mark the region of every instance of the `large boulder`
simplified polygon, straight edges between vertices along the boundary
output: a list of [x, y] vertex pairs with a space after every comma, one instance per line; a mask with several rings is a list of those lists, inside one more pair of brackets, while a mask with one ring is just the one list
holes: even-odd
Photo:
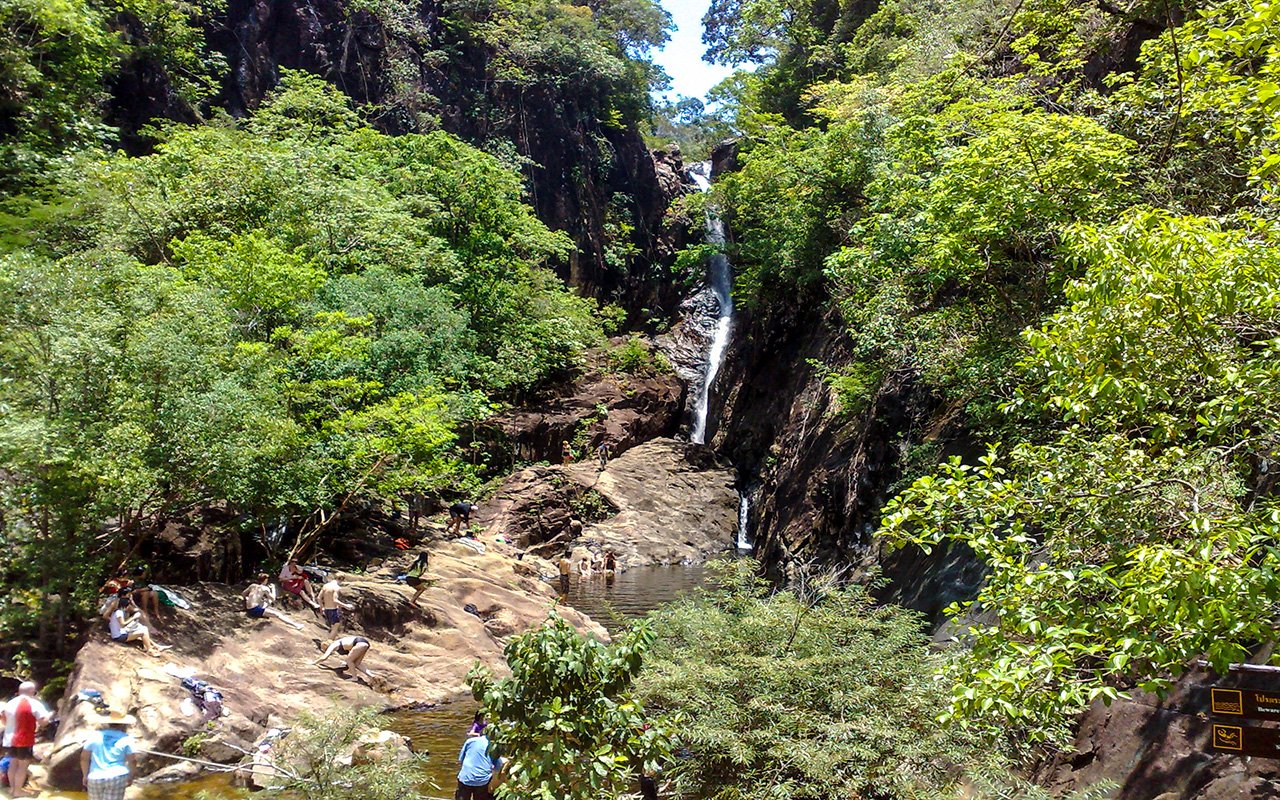
[[[477, 660], [501, 672], [505, 669], [502, 651], [508, 636], [542, 623], [555, 601], [553, 590], [536, 576], [554, 567], [517, 559], [513, 550], [490, 541], [484, 553], [456, 541], [431, 544], [430, 586], [421, 599], [421, 609], [410, 605], [411, 590], [389, 579], [417, 555], [409, 551], [378, 573], [345, 577], [343, 599], [357, 608], [344, 621], [344, 632], [368, 637], [373, 647], [364, 664], [386, 684], [375, 689], [347, 674], [336, 656], [325, 669], [312, 665], [328, 641], [326, 629], [310, 611], [289, 612], [305, 629], [297, 631], [276, 620], [253, 620], [244, 615], [239, 595], [243, 587], [206, 583], [180, 588], [193, 604], [192, 610], [168, 614], [154, 626], [157, 640], [174, 646], [159, 659], [144, 655], [138, 648], [111, 643], [105, 631], [94, 631], [77, 657], [60, 710], [63, 722], [47, 759], [50, 785], [67, 789], [80, 787], [78, 759], [81, 739], [94, 724], [92, 708], [73, 699], [84, 688], [102, 691], [111, 707], [133, 712], [139, 720], [133, 731], [143, 749], [169, 753], [194, 750], [212, 761], [237, 761], [271, 724], [284, 724], [304, 713], [322, 713], [333, 708], [370, 707], [379, 708], [446, 701], [466, 692], [465, 674]], [[226, 715], [208, 723], [192, 710], [179, 678], [190, 673], [223, 691]], [[570, 608], [559, 612], [582, 629], [604, 637], [604, 630]], [[170, 765], [170, 760], [145, 755], [140, 768], [144, 775]]]
[[670, 439], [656, 439], [632, 448], [601, 470], [594, 460], [572, 465], [528, 468], [510, 477], [477, 516], [488, 537], [501, 536], [552, 559], [565, 547], [584, 545], [597, 552], [613, 550], [623, 566], [696, 562], [733, 546], [736, 536], [738, 495], [734, 487], [735, 474], [706, 448]]

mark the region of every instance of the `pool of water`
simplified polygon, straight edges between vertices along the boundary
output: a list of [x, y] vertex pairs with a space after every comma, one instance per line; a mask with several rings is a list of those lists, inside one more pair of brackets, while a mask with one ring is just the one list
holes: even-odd
[[702, 585], [707, 574], [701, 565], [692, 566], [675, 565], [639, 567], [627, 570], [613, 576], [596, 575], [586, 579], [572, 578], [565, 603], [587, 614], [611, 632], [617, 632], [630, 620], [643, 616], [661, 605], [675, 600]]
[[419, 790], [434, 800], [450, 800], [456, 787], [457, 757], [479, 706], [473, 699], [465, 698], [427, 710], [391, 712], [385, 716], [385, 727], [409, 738], [416, 753], [426, 756], [423, 768], [424, 780]]
[[[611, 632], [617, 632], [631, 620], [642, 616], [661, 605], [675, 600], [702, 585], [706, 574], [702, 566], [676, 566], [635, 567], [613, 576], [599, 575], [580, 580], [574, 575], [565, 602], [590, 616]], [[464, 698], [426, 710], [392, 712], [386, 715], [386, 728], [409, 737], [415, 752], [426, 755], [422, 768], [423, 780], [420, 790], [432, 800], [451, 800], [456, 782], [457, 756], [478, 706], [474, 699]], [[141, 800], [194, 800], [204, 791], [210, 797], [223, 799], [249, 797], [249, 793], [233, 788], [228, 775], [213, 775], [192, 782], [147, 787]], [[84, 800], [84, 793], [64, 793], [45, 797], [69, 800]]]

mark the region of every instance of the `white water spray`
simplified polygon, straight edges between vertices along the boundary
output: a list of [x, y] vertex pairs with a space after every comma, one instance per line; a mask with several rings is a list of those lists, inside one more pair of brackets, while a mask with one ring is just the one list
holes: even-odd
[[[722, 252], [716, 252], [708, 261], [708, 282], [718, 305], [716, 322], [708, 349], [704, 376], [696, 398], [690, 442], [705, 444], [710, 393], [716, 377], [722, 365], [732, 329], [733, 305], [731, 293], [732, 276], [728, 257]], [[726, 239], [724, 224], [715, 209], [708, 207], [705, 216], [705, 239], [707, 243], [722, 249]], [[703, 162], [690, 168], [689, 176], [703, 193], [711, 189], [711, 162]]]
[[750, 518], [751, 500], [750, 490], [740, 490], [736, 547], [740, 551], [749, 551], [753, 549], [753, 544], [750, 540], [748, 534]]

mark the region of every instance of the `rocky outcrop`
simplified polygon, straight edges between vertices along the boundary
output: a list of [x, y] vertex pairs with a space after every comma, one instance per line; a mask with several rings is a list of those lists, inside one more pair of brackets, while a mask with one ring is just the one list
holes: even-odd
[[[218, 75], [222, 88], [210, 104], [238, 117], [250, 114], [277, 84], [282, 69], [304, 70], [329, 79], [360, 106], [376, 109], [375, 124], [392, 134], [439, 127], [481, 147], [513, 150], [525, 160], [530, 202], [547, 226], [570, 233], [579, 248], [559, 269], [563, 278], [587, 294], [618, 299], [630, 310], [674, 308], [680, 296], [664, 266], [689, 237], [687, 221], [667, 213], [672, 200], [685, 190], [679, 150], [648, 151], [637, 120], [619, 125], [617, 77], [585, 68], [571, 75], [537, 74], [551, 66], [531, 66], [523, 80], [495, 80], [493, 47], [474, 34], [487, 22], [485, 10], [434, 0], [419, 2], [407, 16], [395, 3], [378, 6], [390, 21], [348, 0], [231, 0], [205, 23], [206, 40], [227, 68]], [[152, 145], [139, 131], [157, 118], [193, 122], [200, 114], [180, 96], [160, 65], [141, 58], [126, 65], [114, 81], [107, 117], [120, 127], [121, 143], [136, 154]]]
[[1276, 689], [1276, 679], [1249, 675], [1216, 676], [1200, 669], [1187, 674], [1164, 699], [1134, 690], [1132, 699], [1114, 701], [1109, 707], [1098, 701], [1080, 720], [1073, 751], [1044, 764], [1038, 777], [1055, 793], [1064, 793], [1104, 782], [1115, 785], [1114, 800], [1227, 800], [1280, 797], [1280, 761], [1210, 752], [1209, 687], [1214, 686]]
[[[586, 353], [582, 373], [571, 381], [553, 388], [515, 408], [492, 416], [475, 431], [473, 440], [483, 443], [491, 471], [501, 471], [521, 462], [560, 461], [562, 445], [568, 442], [579, 457], [593, 456], [600, 442], [607, 442], [616, 456], [640, 443], [676, 433], [684, 403], [685, 386], [676, 374], [659, 366], [627, 372], [613, 365], [609, 349], [598, 349]], [[622, 344], [625, 340], [614, 340], [614, 348]]]
[[[309, 611], [289, 612], [305, 629], [297, 632], [276, 620], [252, 620], [243, 613], [238, 587], [206, 583], [180, 588], [195, 608], [167, 615], [155, 627], [157, 639], [174, 647], [159, 658], [150, 658], [134, 647], [114, 644], [103, 631], [95, 631], [77, 657], [60, 712], [64, 720], [49, 758], [49, 780], [55, 787], [79, 787], [78, 744], [91, 720], [88, 705], [72, 700], [82, 688], [102, 691], [113, 708], [128, 710], [139, 718], [134, 733], [144, 749], [174, 753], [197, 732], [208, 732], [199, 748], [202, 759], [236, 762], [270, 725], [336, 707], [391, 707], [448, 700], [466, 691], [465, 674], [477, 660], [503, 671], [502, 649], [507, 638], [542, 622], [554, 602], [554, 593], [539, 576], [555, 568], [530, 556], [518, 561], [510, 548], [489, 541], [483, 554], [458, 541], [431, 544], [430, 587], [421, 599], [421, 609], [409, 605], [410, 589], [388, 579], [414, 556], [408, 552], [375, 573], [344, 578], [344, 599], [357, 607], [345, 623], [345, 632], [367, 636], [374, 645], [364, 664], [386, 684], [375, 689], [347, 674], [336, 657], [327, 669], [312, 665], [326, 641], [326, 630]], [[190, 673], [221, 689], [229, 713], [207, 729], [200, 717], [182, 711], [187, 694], [176, 676]], [[560, 612], [581, 628], [605, 636], [603, 630], [570, 608]], [[169, 764], [159, 758], [146, 757], [140, 770], [146, 774]]]
[[598, 553], [613, 550], [622, 566], [695, 562], [732, 547], [735, 538], [737, 503], [733, 472], [704, 448], [668, 439], [658, 439], [635, 447], [600, 470], [594, 461], [565, 466], [535, 467], [520, 472], [510, 478], [477, 516], [486, 538], [501, 535], [538, 554], [553, 557], [569, 546], [584, 546]]

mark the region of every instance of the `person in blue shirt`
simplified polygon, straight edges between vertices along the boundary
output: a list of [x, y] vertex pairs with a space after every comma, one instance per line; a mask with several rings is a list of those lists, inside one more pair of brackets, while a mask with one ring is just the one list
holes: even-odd
[[493, 795], [490, 789], [490, 784], [496, 772], [501, 770], [506, 760], [492, 756], [489, 752], [490, 746], [488, 737], [482, 731], [479, 735], [469, 737], [463, 745], [459, 757], [460, 770], [458, 774], [458, 784], [455, 794], [455, 800], [493, 800]]
[[81, 757], [81, 767], [90, 800], [122, 800], [133, 775], [136, 759], [133, 739], [127, 732], [128, 727], [136, 722], [135, 717], [114, 710], [103, 718], [105, 728], [87, 737]]

